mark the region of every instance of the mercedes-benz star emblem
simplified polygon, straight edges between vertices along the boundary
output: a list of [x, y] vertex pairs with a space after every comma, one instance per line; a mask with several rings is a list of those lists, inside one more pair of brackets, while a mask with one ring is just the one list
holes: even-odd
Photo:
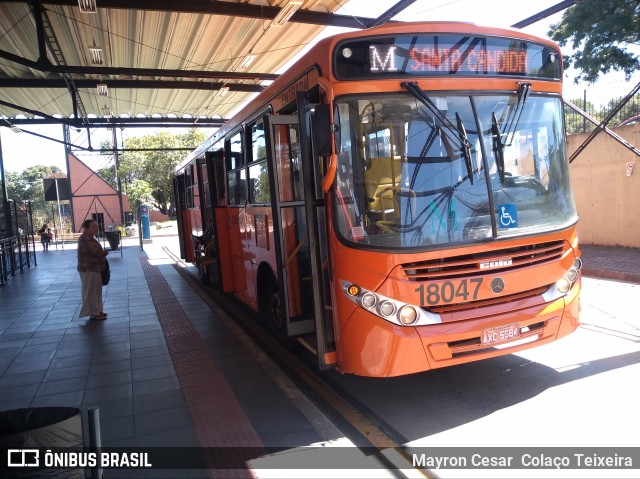
[[491, 288], [494, 293], [497, 294], [501, 293], [504, 290], [505, 284], [502, 278], [498, 277], [494, 278], [491, 282]]

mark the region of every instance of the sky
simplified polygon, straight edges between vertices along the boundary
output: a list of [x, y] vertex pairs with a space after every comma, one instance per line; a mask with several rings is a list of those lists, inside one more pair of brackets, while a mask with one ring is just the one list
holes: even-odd
[[[514, 0], [419, 0], [393, 19], [405, 21], [422, 21], [449, 20], [471, 22], [481, 25], [507, 27], [532, 15], [558, 3], [560, 0], [540, 0], [536, 1]], [[0, 137], [4, 167], [7, 172], [17, 172], [34, 165], [55, 165], [66, 173], [66, 163], [63, 145], [25, 133], [15, 133], [4, 126], [0, 131]], [[593, 86], [572, 84], [575, 73], [569, 69], [566, 73], [564, 92], [565, 98], [582, 98], [586, 88], [589, 101], [597, 105], [606, 101], [613, 97], [626, 94], [640, 78], [635, 77], [633, 82], [625, 82], [622, 74], [609, 74]], [[394, 2], [387, 0], [350, 0], [338, 13], [342, 14], [374, 18], [387, 10]], [[563, 14], [559, 13], [523, 29], [525, 32], [545, 38], [551, 24], [559, 22]], [[62, 125], [51, 125], [38, 127], [25, 126], [21, 129], [62, 140]], [[95, 153], [89, 154], [77, 152], [80, 159], [96, 170], [107, 165], [108, 158]], [[130, 128], [118, 131], [118, 141], [121, 145], [121, 136], [127, 137], [154, 133], [152, 129]], [[88, 146], [86, 129], [78, 131], [71, 129], [71, 143], [85, 147]], [[92, 131], [92, 147], [97, 148], [103, 139], [111, 139], [111, 132], [103, 129]], [[326, 36], [344, 31], [344, 29], [327, 28], [320, 36]], [[185, 133], [185, 129], [178, 129], [177, 133]]]

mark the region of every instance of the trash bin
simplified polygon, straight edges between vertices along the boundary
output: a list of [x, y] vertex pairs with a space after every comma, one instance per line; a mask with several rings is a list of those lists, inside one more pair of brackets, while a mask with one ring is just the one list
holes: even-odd
[[62, 478], [85, 479], [85, 470], [79, 467], [67, 468], [45, 468], [44, 452], [48, 449], [63, 451], [70, 448], [83, 448], [83, 433], [80, 409], [71, 407], [42, 407], [40, 408], [25, 408], [0, 412], [0, 448], [24, 450], [31, 448], [39, 452], [32, 452], [26, 457], [16, 452], [17, 456], [6, 458], [13, 464], [19, 464], [24, 463], [26, 467], [14, 467], [8, 468], [8, 476], [3, 473], [3, 477], [22, 478], [30, 477], [47, 478]]
[[119, 232], [105, 232], [106, 238], [109, 243], [110, 247], [112, 250], [116, 250], [119, 248], [120, 236]]

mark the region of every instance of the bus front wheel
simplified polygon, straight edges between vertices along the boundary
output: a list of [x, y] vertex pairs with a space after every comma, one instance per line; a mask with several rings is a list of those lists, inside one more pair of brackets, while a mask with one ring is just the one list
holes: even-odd
[[270, 299], [270, 308], [271, 318], [273, 325], [277, 331], [283, 331], [285, 327], [283, 317], [283, 312], [277, 285], [271, 290]]
[[284, 331], [283, 309], [280, 300], [278, 284], [274, 274], [269, 270], [262, 268], [258, 275], [258, 284], [265, 286], [260, 289], [258, 298], [259, 304], [259, 309], [265, 321], [269, 323], [270, 327], [277, 331]]

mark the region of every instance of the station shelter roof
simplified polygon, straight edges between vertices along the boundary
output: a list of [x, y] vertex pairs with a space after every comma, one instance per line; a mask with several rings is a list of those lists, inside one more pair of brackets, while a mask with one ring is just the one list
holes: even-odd
[[364, 28], [383, 23], [415, 0], [401, 0], [392, 5], [386, 14], [376, 19], [334, 14], [347, 0], [50, 0], [0, 0], [0, 125], [9, 127], [27, 123], [69, 123], [78, 128], [103, 121], [157, 122], [163, 118], [214, 126], [236, 109], [253, 93], [260, 92], [268, 81], [278, 77], [274, 74], [327, 26]]

